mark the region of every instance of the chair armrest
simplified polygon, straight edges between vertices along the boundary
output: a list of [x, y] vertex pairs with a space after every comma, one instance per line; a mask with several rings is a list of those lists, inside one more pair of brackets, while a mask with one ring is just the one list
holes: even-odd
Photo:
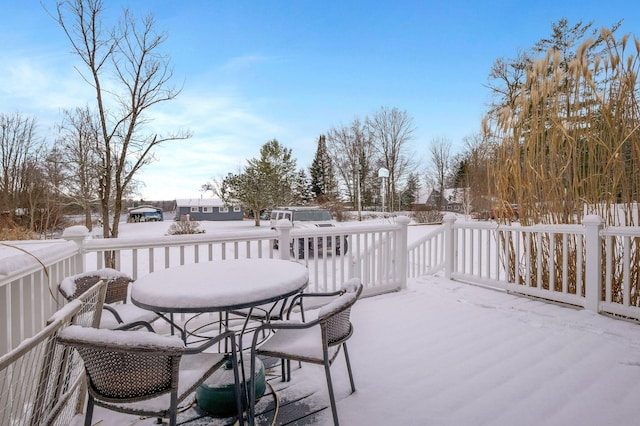
[[303, 322], [292, 320], [279, 321], [275, 321], [259, 326], [256, 331], [263, 329], [267, 330], [290, 329], [304, 329], [313, 327], [321, 322], [319, 319], [314, 319], [313, 321], [307, 322]]
[[117, 330], [128, 330], [140, 327], [144, 327], [145, 328], [149, 331], [155, 333], [155, 329], [153, 328], [151, 324], [145, 321], [136, 321], [131, 323], [125, 324], [114, 329]]
[[124, 322], [123, 320], [117, 311], [111, 306], [105, 303], [104, 305], [103, 303], [103, 312], [106, 311], [110, 312], [115, 318], [118, 323], [121, 324]]
[[295, 306], [299, 305], [303, 311], [304, 308], [303, 305], [303, 298], [314, 298], [329, 297], [338, 296], [342, 294], [345, 290], [336, 290], [338, 291], [328, 292], [303, 293], [298, 294], [292, 298], [291, 302], [287, 311], [286, 319], [289, 319], [292, 311]]

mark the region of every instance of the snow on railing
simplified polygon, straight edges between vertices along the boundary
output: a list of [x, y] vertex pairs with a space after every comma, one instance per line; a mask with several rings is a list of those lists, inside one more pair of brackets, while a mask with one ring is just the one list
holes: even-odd
[[259, 229], [258, 230], [240, 231], [226, 233], [181, 235], [170, 235], [158, 237], [101, 239], [84, 240], [82, 248], [85, 253], [86, 270], [100, 269], [105, 267], [104, 258], [105, 252], [113, 252], [115, 259], [115, 268], [130, 275], [135, 279], [141, 276], [158, 270], [186, 264], [197, 263], [219, 259], [256, 258], [274, 258], [273, 241], [278, 238], [276, 230]]
[[454, 252], [450, 278], [498, 288], [508, 291], [584, 307], [585, 306], [584, 241], [585, 227], [581, 225], [538, 226], [522, 227], [518, 224], [508, 225], [489, 222], [470, 222], [458, 221], [450, 227], [453, 237]]

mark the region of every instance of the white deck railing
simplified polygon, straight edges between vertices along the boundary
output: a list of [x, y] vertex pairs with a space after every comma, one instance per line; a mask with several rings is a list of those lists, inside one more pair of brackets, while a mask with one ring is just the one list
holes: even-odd
[[3, 324], [0, 328], [0, 356], [16, 346], [25, 339], [33, 336], [43, 329], [48, 318], [63, 305], [62, 299], [57, 293], [56, 286], [63, 278], [81, 270], [82, 260], [77, 245], [70, 241], [58, 240], [49, 242], [45, 245], [41, 242], [31, 242], [7, 247], [7, 243], [2, 243], [4, 251], [8, 255], [0, 260], [0, 320]]
[[421, 239], [411, 244], [408, 251], [408, 273], [410, 277], [442, 271], [447, 278], [463, 281], [580, 307], [599, 313], [605, 313], [640, 320], [640, 227], [611, 227], [604, 229], [600, 218], [596, 216], [586, 216], [582, 225], [540, 225], [523, 227], [518, 224], [508, 225], [485, 222], [459, 220], [453, 215], [446, 215], [443, 224]]
[[[305, 249], [302, 255], [295, 249], [293, 259], [309, 267], [310, 283], [307, 291], [324, 291], [336, 289], [350, 277], [360, 277], [365, 285], [365, 294], [371, 295], [404, 288], [408, 277], [441, 272], [445, 277], [572, 305], [591, 310], [640, 320], [640, 249], [640, 227], [611, 227], [604, 229], [599, 217], [586, 217], [582, 225], [552, 225], [523, 227], [518, 224], [508, 225], [460, 220], [448, 214], [441, 225], [435, 227], [419, 240], [407, 244], [407, 218], [399, 217], [394, 224], [361, 224], [301, 231], [283, 225], [277, 230], [261, 229], [242, 232], [145, 238], [87, 239], [86, 234], [71, 227], [65, 234], [70, 241], [49, 241], [42, 248], [40, 243], [29, 243], [24, 250], [0, 259], [0, 322], [0, 355], [17, 346], [20, 342], [41, 330], [45, 322], [64, 302], [57, 291], [57, 284], [66, 276], [103, 267], [103, 255], [107, 250], [115, 253], [116, 267], [136, 278], [154, 271], [182, 264], [203, 262], [214, 259], [251, 258], [290, 258], [289, 242], [303, 240], [302, 247], [318, 247], [320, 239], [336, 238], [347, 241], [348, 250], [337, 255], [313, 256]], [[285, 250], [274, 249], [274, 241]]]
[[[292, 258], [309, 268], [310, 281], [307, 292], [336, 290], [351, 277], [359, 277], [365, 285], [364, 295], [373, 295], [406, 287], [407, 218], [401, 217], [393, 224], [370, 224], [299, 230], [292, 229], [289, 222], [280, 223], [277, 230], [261, 229], [240, 232], [139, 238], [88, 239], [88, 231], [83, 227], [71, 227], [66, 230], [64, 236], [68, 241], [48, 241], [44, 247], [33, 246], [24, 251], [16, 248], [15, 255], [0, 259], [0, 320], [5, 325], [0, 328], [0, 356], [15, 347], [22, 341], [34, 335], [43, 328], [46, 321], [64, 302], [56, 287], [64, 277], [104, 267], [104, 252], [114, 252], [116, 268], [136, 278], [154, 271], [184, 264], [204, 262], [215, 259], [254, 258]], [[345, 254], [343, 245], [339, 253], [322, 256], [309, 252], [309, 247], [328, 246], [328, 239], [346, 241], [348, 246]], [[278, 250], [273, 247], [277, 240], [277, 246], [286, 249]], [[295, 242], [291, 251], [290, 240]]]

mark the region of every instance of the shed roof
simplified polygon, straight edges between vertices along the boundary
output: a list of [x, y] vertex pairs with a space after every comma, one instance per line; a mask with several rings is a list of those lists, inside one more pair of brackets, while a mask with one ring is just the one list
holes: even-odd
[[225, 206], [224, 201], [218, 198], [198, 198], [194, 199], [176, 199], [176, 207], [218, 207]]
[[159, 208], [147, 207], [139, 207], [141, 208], [137, 208], [129, 210], [130, 215], [132, 212], [133, 214], [138, 213], [155, 213], [160, 211], [160, 209]]
[[162, 210], [161, 208], [149, 205], [142, 205], [128, 209], [128, 214], [135, 213], [140, 213], [157, 212], [161, 212]]

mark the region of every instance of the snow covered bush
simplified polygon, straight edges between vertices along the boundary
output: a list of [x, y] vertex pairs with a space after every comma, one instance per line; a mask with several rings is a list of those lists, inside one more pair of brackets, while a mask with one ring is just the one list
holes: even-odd
[[169, 228], [168, 235], [177, 235], [194, 234], [198, 234], [205, 233], [205, 230], [199, 228], [200, 225], [197, 221], [191, 220], [187, 217], [183, 217], [178, 221], [174, 222]]

